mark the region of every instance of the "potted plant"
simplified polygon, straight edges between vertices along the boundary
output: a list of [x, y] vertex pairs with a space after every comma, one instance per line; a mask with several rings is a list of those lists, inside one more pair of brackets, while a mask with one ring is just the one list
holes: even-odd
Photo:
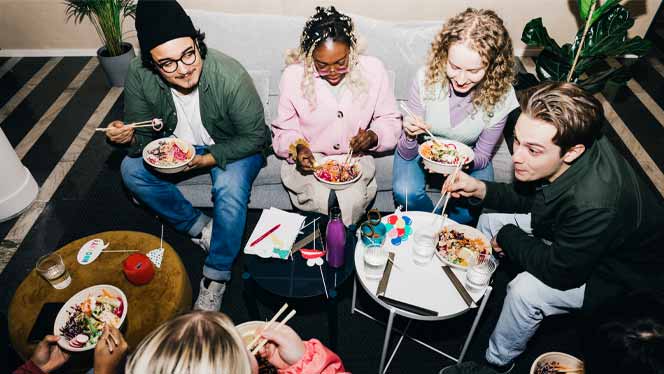
[[136, 5], [134, 0], [65, 0], [67, 21], [73, 18], [74, 22], [80, 24], [86, 17], [92, 23], [103, 44], [96, 52], [108, 80], [112, 86], [123, 86], [129, 64], [135, 55], [132, 45], [123, 41], [122, 24], [127, 17], [135, 18]]
[[585, 24], [577, 32], [573, 42], [559, 46], [557, 42], [550, 37], [540, 18], [532, 19], [524, 28], [521, 40], [530, 47], [543, 48], [535, 60], [537, 79], [542, 80], [574, 82], [591, 93], [600, 92], [609, 82], [624, 84], [629, 78], [625, 66], [615, 67], [608, 66], [605, 61], [610, 57], [634, 56], [641, 57], [650, 49], [652, 43], [639, 37], [629, 38], [627, 33], [634, 23], [627, 9], [620, 4], [618, 0], [607, 0], [600, 6], [598, 0], [578, 0], [579, 15]]
[[[517, 93], [545, 81], [573, 82], [591, 93], [601, 92], [607, 85], [615, 88], [626, 83], [630, 79], [628, 65], [612, 66], [606, 63], [607, 58], [630, 56], [640, 58], [651, 48], [651, 42], [640, 37], [628, 38], [627, 33], [634, 23], [627, 9], [620, 4], [618, 0], [606, 0], [600, 6], [600, 0], [578, 0], [579, 15], [584, 25], [578, 30], [572, 43], [566, 43], [561, 46], [549, 36], [541, 18], [535, 18], [528, 22], [524, 28], [521, 39], [528, 46], [542, 49], [535, 59], [536, 67], [536, 77], [531, 74], [519, 74], [516, 86]], [[504, 136], [511, 153], [514, 127], [521, 110], [516, 110], [509, 115], [504, 131]]]

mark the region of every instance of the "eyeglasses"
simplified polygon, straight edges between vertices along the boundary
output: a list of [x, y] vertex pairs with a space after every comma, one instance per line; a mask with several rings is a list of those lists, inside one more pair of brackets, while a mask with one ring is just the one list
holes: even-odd
[[[334, 73], [343, 74], [347, 73], [349, 71], [349, 67], [347, 66], [348, 60], [348, 55], [345, 56], [339, 64], [339, 62], [331, 64], [326, 64], [315, 61], [314, 63], [316, 67], [317, 73], [318, 76], [322, 77], [330, 75]], [[320, 65], [324, 65], [324, 67], [319, 67]]]
[[174, 60], [168, 60], [160, 63], [154, 62], [160, 69], [166, 73], [171, 73], [175, 72], [178, 68], [180, 61], [185, 65], [191, 65], [195, 63], [197, 59], [196, 48], [196, 44], [194, 44], [193, 49], [187, 51], [183, 53], [180, 59]]

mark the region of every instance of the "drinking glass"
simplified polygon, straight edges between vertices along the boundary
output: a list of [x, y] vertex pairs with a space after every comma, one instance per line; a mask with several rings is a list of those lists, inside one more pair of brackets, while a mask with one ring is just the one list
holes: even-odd
[[58, 289], [63, 289], [67, 287], [71, 284], [71, 278], [69, 273], [64, 264], [62, 257], [55, 253], [51, 253], [39, 258], [36, 265], [37, 272], [55, 288]]
[[382, 279], [384, 269], [388, 260], [389, 251], [382, 246], [383, 245], [371, 244], [365, 246], [365, 250], [363, 258], [364, 260], [365, 277], [371, 280]]
[[466, 282], [469, 287], [479, 289], [486, 287], [489, 283], [492, 276], [498, 265], [498, 261], [495, 257], [488, 255], [478, 257], [476, 262], [468, 267], [466, 275]]
[[412, 259], [415, 264], [422, 266], [428, 264], [431, 260], [436, 250], [436, 246], [435, 233], [425, 232], [423, 233], [416, 233], [413, 238], [412, 255]]

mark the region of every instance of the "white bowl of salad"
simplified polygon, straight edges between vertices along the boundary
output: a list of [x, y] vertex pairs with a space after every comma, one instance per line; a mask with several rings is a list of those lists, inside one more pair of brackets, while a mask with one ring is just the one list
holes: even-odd
[[362, 173], [359, 163], [357, 159], [353, 159], [346, 164], [344, 162], [347, 155], [333, 155], [324, 158], [316, 167], [314, 173], [314, 177], [329, 188], [333, 190], [342, 190], [349, 187], [360, 179]]
[[85, 289], [72, 296], [63, 306], [56, 317], [54, 325], [54, 335], [62, 337], [58, 342], [61, 347], [69, 351], [78, 352], [94, 349], [102, 334], [104, 325], [108, 323], [117, 328], [121, 326], [127, 314], [128, 306], [126, 295], [117, 287], [110, 285], [96, 285]]
[[474, 151], [468, 146], [460, 142], [444, 139], [437, 139], [437, 143], [432, 140], [429, 140], [421, 144], [418, 151], [423, 160], [425, 167], [432, 172], [447, 175], [452, 174], [460, 161], [464, 166], [474, 160]]
[[194, 157], [196, 153], [194, 147], [181, 139], [175, 138], [163, 138], [152, 141], [144, 147], [142, 156], [145, 162], [159, 172], [168, 174], [177, 173], [185, 169], [187, 165]]

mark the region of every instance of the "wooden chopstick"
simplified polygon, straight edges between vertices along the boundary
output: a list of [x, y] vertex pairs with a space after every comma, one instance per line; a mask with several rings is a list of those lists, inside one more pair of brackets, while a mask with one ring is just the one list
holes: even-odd
[[[126, 125], [124, 126], [132, 128], [149, 127], [153, 127], [153, 123], [152, 125], [153, 120], [146, 120], [148, 121], [144, 121], [132, 123]], [[100, 131], [104, 132], [108, 130], [108, 126], [104, 128], [96, 128], [95, 131]]]
[[[450, 183], [453, 183], [456, 176], [461, 168], [463, 164], [462, 162], [459, 162], [455, 168], [454, 172], [450, 175], [450, 178], [452, 178]], [[441, 211], [441, 215], [444, 215], [447, 205], [448, 202], [451, 196], [451, 192], [446, 190], [445, 194], [447, 197], [445, 200], [443, 207]]]
[[[424, 130], [430, 137], [433, 142], [440, 146], [442, 146], [442, 145], [437, 139], [427, 128], [423, 128]], [[401, 105], [402, 109], [407, 112], [407, 114], [415, 119], [418, 117], [414, 115], [406, 105], [402, 102]]]
[[[292, 310], [277, 326], [274, 331], [278, 330], [296, 314], [296, 310]], [[253, 356], [254, 355], [260, 351], [268, 342], [268, 340], [267, 339], [263, 339], [251, 352]], [[267, 330], [266, 328], [264, 331]]]
[[[276, 319], [287, 309], [288, 305], [289, 304], [285, 303], [284, 304], [280, 309], [273, 317], [264, 327], [265, 328], [261, 329], [261, 333], [269, 328]], [[260, 333], [257, 333], [252, 341], [247, 345], [247, 349], [251, 349], [258, 341], [260, 338]]]

